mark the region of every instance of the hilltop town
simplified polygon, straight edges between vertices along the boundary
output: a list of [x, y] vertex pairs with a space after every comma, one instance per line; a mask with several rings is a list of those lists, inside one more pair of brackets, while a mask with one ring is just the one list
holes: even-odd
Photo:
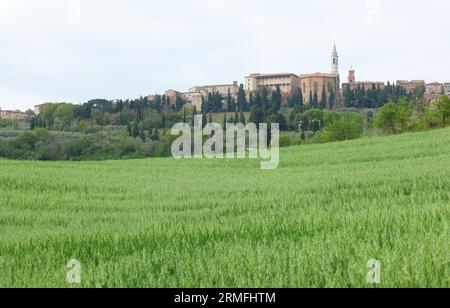
[[[348, 91], [369, 91], [374, 89], [384, 90], [390, 83], [382, 81], [357, 81], [355, 69], [351, 68], [348, 72], [347, 82], [341, 82], [339, 67], [339, 55], [335, 44], [331, 56], [331, 70], [327, 73], [320, 72], [304, 74], [284, 73], [273, 73], [269, 74], [253, 73], [243, 78], [243, 84], [236, 81], [226, 84], [207, 85], [195, 86], [184, 92], [172, 89], [165, 91], [164, 96], [171, 104], [176, 104], [177, 100], [182, 100], [184, 105], [201, 110], [204, 103], [211, 94], [218, 94], [223, 102], [221, 111], [234, 111], [227, 106], [231, 100], [236, 101], [240, 93], [245, 92], [246, 100], [251, 100], [252, 93], [265, 89], [269, 94], [275, 91], [280, 91], [283, 101], [286, 102], [295, 95], [299, 95], [305, 104], [311, 104], [313, 100], [325, 103], [323, 109], [333, 109], [345, 107], [345, 96]], [[450, 82], [434, 82], [428, 83], [424, 80], [399, 80], [393, 85], [403, 88], [406, 93], [420, 92], [430, 103], [443, 94], [450, 95]], [[0, 118], [12, 120], [26, 119], [30, 114], [17, 110], [4, 110], [0, 110]], [[34, 112], [37, 116], [48, 103], [42, 103], [34, 107]], [[152, 101], [161, 95], [148, 95], [147, 100]]]
[[[336, 45], [334, 45], [331, 57], [331, 71], [327, 73], [316, 72], [307, 74], [281, 73], [264, 74], [258, 73], [254, 73], [244, 78], [244, 83], [240, 85], [238, 81], [226, 84], [194, 86], [186, 92], [183, 92], [171, 89], [166, 91], [165, 94], [173, 103], [180, 97], [200, 110], [203, 101], [207, 98], [210, 93], [218, 93], [224, 98], [231, 94], [232, 99], [237, 99], [240, 89], [243, 86], [248, 99], [250, 94], [265, 88], [270, 93], [279, 89], [285, 102], [297, 92], [300, 90], [305, 104], [311, 104], [310, 100], [316, 96], [319, 101], [323, 100], [327, 102], [327, 109], [332, 109], [330, 105], [337, 107], [344, 107], [344, 96], [347, 89], [354, 90], [361, 89], [370, 90], [374, 88], [383, 90], [388, 83], [381, 81], [357, 81], [355, 71], [353, 68], [349, 70], [347, 81], [341, 84], [341, 79], [339, 71], [339, 55], [337, 51]], [[397, 80], [396, 85], [405, 89], [406, 93], [411, 93], [415, 91], [423, 92], [424, 96], [431, 102], [443, 94], [450, 95], [450, 82], [436, 82], [428, 83], [424, 80]], [[154, 99], [154, 95], [150, 95], [149, 100]], [[322, 99], [325, 93], [326, 99]]]

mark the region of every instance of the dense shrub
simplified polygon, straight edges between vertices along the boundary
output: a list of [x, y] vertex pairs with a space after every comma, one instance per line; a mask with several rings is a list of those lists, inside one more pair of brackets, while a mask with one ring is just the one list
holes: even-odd
[[362, 115], [357, 113], [343, 113], [339, 114], [335, 113], [326, 113], [324, 117], [326, 119], [325, 123], [325, 127], [323, 131], [319, 134], [318, 138], [320, 142], [329, 142], [349, 140], [360, 138], [364, 131], [364, 120]]
[[70, 133], [52, 132], [45, 129], [36, 129], [38, 130], [21, 132], [16, 134], [0, 134], [0, 157], [21, 160], [109, 160], [135, 158], [142, 158], [151, 156], [156, 143], [151, 141], [143, 142], [142, 140], [129, 137], [125, 134], [113, 134], [103, 131], [92, 134]]

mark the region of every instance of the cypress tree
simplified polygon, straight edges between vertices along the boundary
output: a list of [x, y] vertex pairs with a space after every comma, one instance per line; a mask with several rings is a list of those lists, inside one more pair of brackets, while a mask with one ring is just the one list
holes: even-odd
[[278, 112], [281, 108], [282, 100], [282, 94], [281, 89], [278, 85], [275, 92], [276, 96], [276, 109]]
[[191, 127], [193, 128], [195, 124], [195, 117], [197, 114], [197, 110], [196, 106], [194, 106], [193, 113], [192, 112]]
[[203, 113], [202, 122], [202, 128], [205, 128], [207, 124], [208, 119], [207, 118], [207, 114], [205, 113]]
[[321, 100], [320, 109], [322, 109], [322, 110], [327, 108], [327, 95], [325, 85], [323, 85], [322, 94]]
[[253, 95], [250, 91], [249, 96], [249, 108], [250, 108], [252, 107], [254, 103]]
[[132, 136], [133, 138], [137, 138], [139, 135], [139, 128], [138, 121], [135, 121], [133, 127]]
[[237, 111], [247, 111], [248, 107], [248, 103], [246, 97], [244, 86], [242, 83], [239, 88], [238, 95], [238, 99], [237, 104], [238, 106]]
[[232, 100], [231, 91], [232, 90], [228, 89], [227, 100], [227, 111], [231, 111], [232, 105]]
[[30, 123], [30, 130], [34, 130], [36, 126], [36, 118], [34, 117], [32, 117]]
[[318, 108], [318, 94], [315, 90], [313, 98], [313, 108]]
[[129, 136], [131, 137], [132, 135], [132, 130], [130, 122], [127, 122], [127, 131]]
[[329, 102], [329, 106], [330, 110], [333, 110], [334, 108], [335, 101], [335, 97], [333, 87], [331, 87], [330, 91]]

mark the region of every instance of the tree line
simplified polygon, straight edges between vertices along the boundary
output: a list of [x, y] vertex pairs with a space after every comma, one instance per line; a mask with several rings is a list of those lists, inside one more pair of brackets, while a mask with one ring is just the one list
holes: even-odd
[[367, 89], [359, 84], [357, 88], [353, 89], [348, 85], [343, 89], [344, 101], [344, 105], [345, 107], [378, 109], [389, 102], [399, 102], [400, 99], [407, 99], [411, 100], [423, 98], [425, 91], [424, 87], [418, 87], [409, 94], [404, 87], [395, 85], [388, 82], [388, 84], [383, 88], [379, 87], [374, 84], [371, 88]]

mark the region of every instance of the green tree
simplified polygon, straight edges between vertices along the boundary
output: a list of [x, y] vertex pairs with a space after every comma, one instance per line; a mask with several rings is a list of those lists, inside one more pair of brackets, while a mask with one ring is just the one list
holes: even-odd
[[386, 132], [393, 134], [397, 134], [397, 109], [395, 104], [393, 103], [389, 103], [385, 105], [379, 110], [374, 123], [376, 127], [382, 129]]
[[449, 117], [450, 117], [450, 98], [446, 95], [442, 95], [437, 101], [437, 110], [440, 115], [442, 119], [442, 124], [445, 126]]
[[315, 90], [313, 97], [313, 101], [312, 108], [317, 108], [315, 109], [319, 108], [320, 109], [318, 105], [319, 105], [318, 96], [318, 94]]
[[397, 121], [399, 128], [400, 132], [406, 132], [409, 128], [409, 126], [411, 122], [411, 117], [413, 112], [413, 108], [411, 104], [406, 100], [405, 99], [401, 99], [399, 103], [396, 107], [397, 111]]
[[205, 128], [208, 123], [208, 121], [207, 114], [205, 113], [203, 113], [202, 118], [202, 128]]
[[36, 117], [32, 117], [30, 121], [30, 130], [34, 130], [36, 127]]
[[281, 107], [282, 101], [282, 94], [281, 90], [279, 86], [278, 86], [275, 88], [277, 89], [272, 92], [271, 103], [271, 107], [277, 111], [279, 111]]
[[254, 123], [258, 126], [261, 122], [262, 124], [264, 120], [264, 114], [260, 107], [258, 107], [255, 103], [251, 109], [250, 117], [249, 118], [249, 122]]
[[322, 109], [322, 110], [327, 108], [327, 94], [326, 89], [324, 84], [323, 87], [321, 97], [320, 108], [318, 109]]
[[238, 95], [237, 103], [238, 109], [237, 111], [248, 111], [249, 107], [248, 108], [248, 103], [246, 98], [246, 94], [244, 89], [244, 85], [242, 83], [239, 88]]
[[314, 99], [312, 89], [310, 92], [309, 98], [309, 102], [310, 108], [317, 108], [317, 106], [314, 107], [313, 105], [314, 103]]
[[129, 136], [131, 137], [133, 134], [132, 128], [130, 122], [128, 122], [127, 125], [127, 131]]
[[353, 115], [350, 117], [343, 117], [335, 122], [330, 126], [328, 127], [320, 134], [319, 139], [323, 142], [328, 142], [349, 140], [356, 139], [362, 136], [363, 130], [363, 118], [359, 115]]
[[177, 95], [176, 97], [175, 108], [176, 111], [180, 111], [181, 109], [184, 105], [184, 100], [179, 96], [181, 95]]
[[330, 88], [329, 101], [329, 109], [332, 110], [334, 109], [335, 101], [335, 96], [333, 87]]
[[191, 127], [194, 127], [195, 123], [195, 117], [197, 114], [197, 110], [196, 106], [194, 106], [192, 114], [191, 125]]
[[139, 125], [138, 121], [135, 121], [133, 125], [132, 136], [133, 138], [137, 138], [139, 135]]

